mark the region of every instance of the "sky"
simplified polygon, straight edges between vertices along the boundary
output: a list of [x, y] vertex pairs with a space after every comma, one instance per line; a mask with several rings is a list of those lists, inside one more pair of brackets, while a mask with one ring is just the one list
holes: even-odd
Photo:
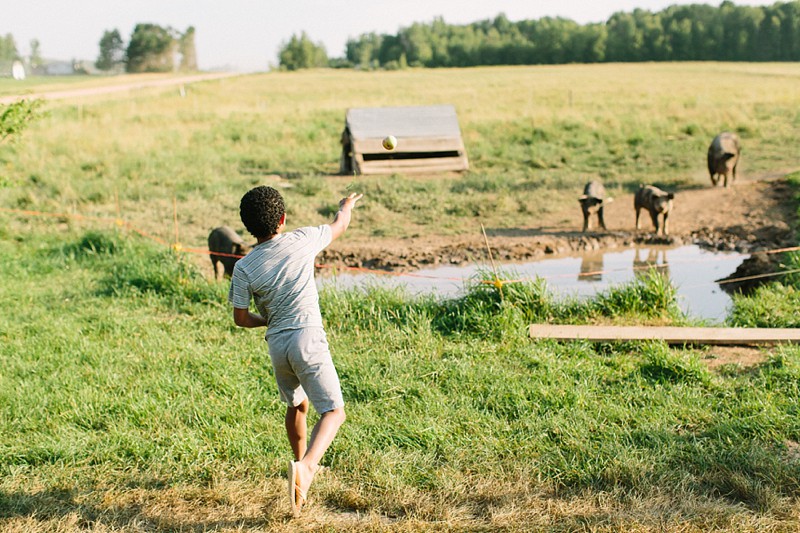
[[[21, 55], [29, 55], [31, 39], [38, 39], [42, 56], [47, 59], [94, 61], [98, 56], [100, 40], [105, 30], [118, 29], [126, 43], [137, 23], [149, 23], [172, 27], [182, 32], [194, 25], [199, 69], [206, 70], [264, 71], [277, 64], [278, 51], [283, 43], [304, 31], [313, 41], [324, 45], [329, 57], [344, 57], [346, 40], [370, 32], [393, 34], [415, 22], [429, 22], [440, 16], [449, 24], [464, 24], [492, 18], [502, 12], [512, 21], [560, 16], [582, 23], [606, 21], [613, 13], [639, 8], [657, 12], [670, 5], [705, 3], [716, 6], [722, 1], [704, 2], [697, 0], [354, 0], [164, 0], [0, 0], [0, 35], [12, 34]], [[764, 1], [734, 0], [735, 5], [772, 5], [775, 0]]]

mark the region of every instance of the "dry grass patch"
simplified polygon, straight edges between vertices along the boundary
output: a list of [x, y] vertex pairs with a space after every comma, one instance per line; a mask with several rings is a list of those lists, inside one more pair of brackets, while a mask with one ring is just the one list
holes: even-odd
[[[778, 501], [770, 514], [757, 514], [724, 499], [699, 498], [690, 494], [658, 494], [636, 495], [603, 491], [566, 495], [543, 489], [523, 480], [498, 481], [485, 479], [474, 480], [456, 493], [420, 496], [417, 510], [402, 516], [388, 516], [373, 510], [351, 510], [339, 508], [332, 502], [344, 503], [350, 496], [344, 482], [330, 474], [316, 485], [310, 502], [299, 519], [291, 519], [284, 479], [271, 479], [260, 485], [237, 482], [223, 482], [212, 488], [182, 486], [166, 488], [98, 489], [86, 492], [56, 491], [4, 494], [3, 498], [14, 501], [0, 517], [0, 528], [5, 532], [16, 533], [98, 531], [138, 532], [149, 531], [213, 531], [218, 532], [249, 531], [356, 531], [363, 532], [392, 531], [411, 532], [434, 531], [628, 531], [634, 532], [757, 531], [790, 531], [800, 520], [800, 500], [787, 498]], [[372, 500], [367, 489], [366, 506], [380, 506], [389, 503]]]
[[723, 366], [732, 365], [744, 368], [749, 368], [754, 367], [766, 361], [770, 354], [769, 349], [764, 347], [742, 346], [709, 346], [700, 359], [712, 370], [716, 370]]

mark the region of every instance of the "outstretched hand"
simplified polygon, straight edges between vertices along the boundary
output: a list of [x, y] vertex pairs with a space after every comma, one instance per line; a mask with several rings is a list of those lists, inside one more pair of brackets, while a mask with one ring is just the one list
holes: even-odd
[[351, 212], [357, 201], [363, 197], [363, 194], [351, 193], [346, 197], [341, 199], [339, 203], [339, 211], [330, 225], [332, 232], [332, 240], [336, 239], [345, 232], [350, 222], [351, 216]]
[[340, 199], [339, 206], [341, 210], [348, 209], [352, 209], [357, 201], [363, 197], [363, 194], [359, 193], [350, 193], [347, 197]]

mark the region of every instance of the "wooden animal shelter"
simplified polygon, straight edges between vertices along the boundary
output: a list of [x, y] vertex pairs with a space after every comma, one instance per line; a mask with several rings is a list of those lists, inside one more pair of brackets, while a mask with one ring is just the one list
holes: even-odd
[[[467, 171], [469, 165], [455, 109], [452, 105], [366, 108], [352, 108], [347, 110], [342, 138], [342, 151], [339, 171], [343, 174], [359, 174], [363, 175], [452, 171]], [[397, 146], [390, 151], [382, 146], [383, 139], [391, 135], [397, 139]]]

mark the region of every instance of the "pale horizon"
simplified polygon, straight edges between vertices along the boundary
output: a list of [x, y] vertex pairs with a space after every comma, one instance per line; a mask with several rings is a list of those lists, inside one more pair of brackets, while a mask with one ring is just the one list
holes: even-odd
[[[0, 35], [13, 34], [20, 55], [29, 56], [31, 39], [39, 40], [42, 57], [51, 60], [95, 60], [99, 52], [99, 43], [104, 31], [118, 29], [126, 44], [136, 24], [149, 23], [172, 27], [182, 32], [192, 25], [195, 29], [198, 65], [201, 70], [264, 71], [277, 64], [280, 45], [304, 31], [312, 41], [324, 44], [329, 57], [344, 57], [346, 41], [366, 33], [393, 34], [414, 23], [428, 23], [440, 16], [448, 24], [465, 24], [493, 18], [502, 13], [512, 21], [538, 19], [546, 16], [569, 18], [581, 24], [606, 21], [616, 11], [632, 12], [635, 8], [658, 11], [675, 4], [704, 4], [718, 6], [720, 2], [652, 0], [612, 0], [593, 2], [570, 0], [557, 1], [499, 0], [490, 3], [478, 0], [409, 0], [390, 2], [355, 0], [302, 0], [292, 5], [258, 5], [240, 0], [230, 0], [224, 4], [207, 0], [178, 0], [167, 3], [156, 0], [129, 2], [110, 0], [101, 4], [88, 0], [75, 0], [68, 2], [45, 1], [14, 2], [13, 17], [4, 17], [0, 22]], [[775, 1], [733, 1], [737, 5], [766, 6]]]

